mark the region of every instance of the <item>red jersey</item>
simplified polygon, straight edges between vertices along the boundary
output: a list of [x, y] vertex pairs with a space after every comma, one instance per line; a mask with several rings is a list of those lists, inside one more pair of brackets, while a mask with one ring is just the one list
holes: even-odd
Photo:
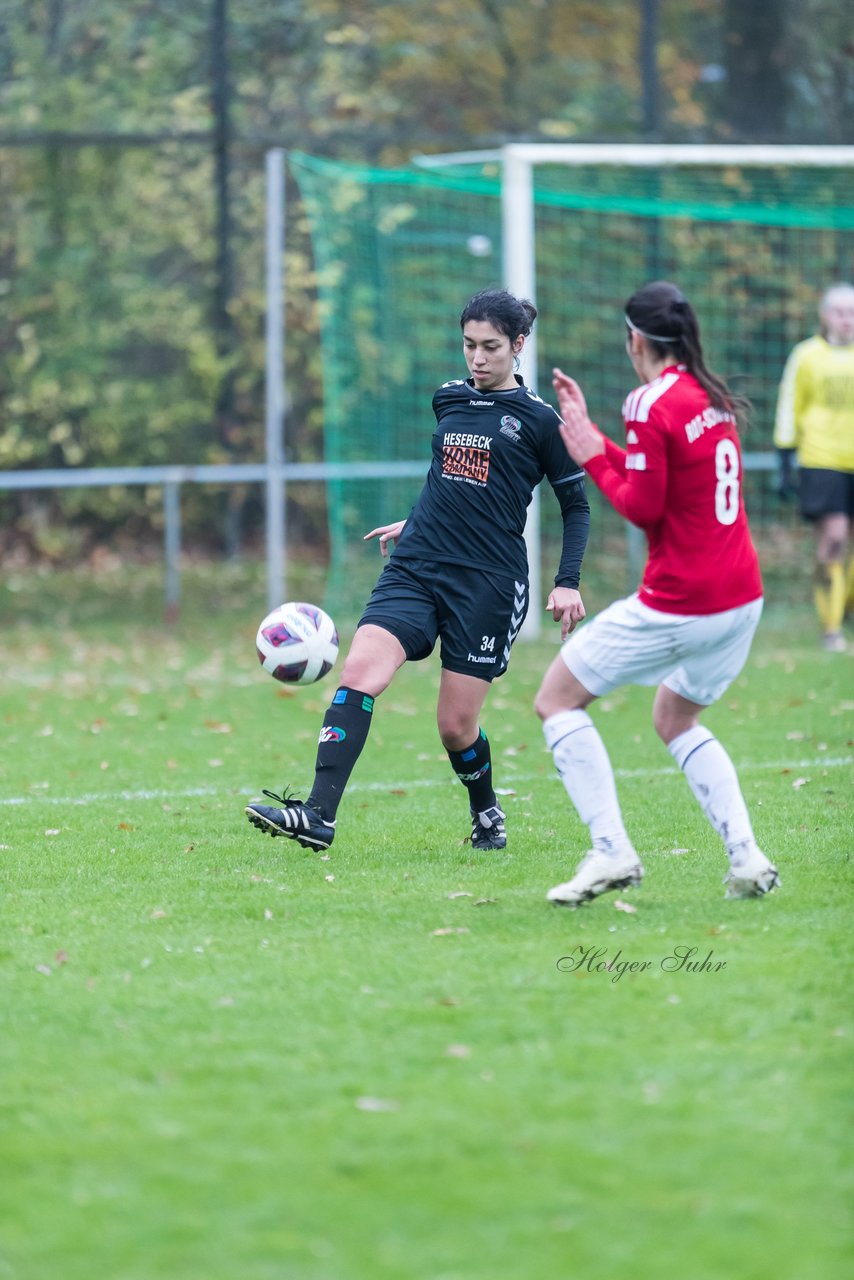
[[605, 437], [606, 452], [589, 459], [584, 468], [620, 514], [644, 530], [650, 547], [638, 596], [643, 603], [662, 612], [703, 615], [725, 611], [751, 602], [763, 594], [757, 555], [749, 531], [743, 498], [741, 453], [734, 414], [711, 405], [707, 393], [684, 365], [667, 367], [657, 378], [630, 393], [623, 406], [626, 450]]

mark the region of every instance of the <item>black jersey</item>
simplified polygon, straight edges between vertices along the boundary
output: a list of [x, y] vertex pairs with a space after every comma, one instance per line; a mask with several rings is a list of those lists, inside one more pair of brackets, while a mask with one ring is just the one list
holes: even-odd
[[577, 588], [589, 525], [589, 509], [585, 493], [583, 471], [568, 455], [559, 433], [559, 414], [518, 379], [515, 389], [481, 392], [468, 380], [448, 381], [434, 393], [433, 408], [437, 422], [432, 441], [433, 458], [424, 487], [404, 527], [393, 555], [437, 560], [500, 571], [519, 579], [527, 579], [527, 557], [524, 536], [527, 509], [537, 484], [546, 476], [556, 492], [564, 518], [563, 552], [555, 583]]

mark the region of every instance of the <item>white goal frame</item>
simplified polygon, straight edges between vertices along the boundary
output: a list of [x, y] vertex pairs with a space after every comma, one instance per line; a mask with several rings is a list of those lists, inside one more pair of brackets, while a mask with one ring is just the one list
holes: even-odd
[[[469, 153], [469, 159], [500, 159], [502, 192], [502, 263], [505, 286], [517, 296], [526, 297], [536, 304], [536, 262], [534, 168], [543, 164], [651, 167], [729, 165], [756, 167], [790, 166], [797, 167], [854, 167], [854, 146], [836, 146], [620, 143], [616, 144], [581, 143], [577, 144], [511, 143], [492, 153]], [[537, 595], [541, 578], [540, 492], [536, 489], [529, 510], [526, 531], [530, 580]], [[527, 384], [536, 389], [537, 351], [535, 330], [526, 341], [522, 356], [521, 372]], [[541, 609], [531, 609], [521, 632], [527, 638], [537, 638], [542, 630]], [[641, 533], [629, 525], [629, 559], [635, 561], [640, 557]], [[766, 462], [758, 455], [753, 459], [745, 458], [745, 465], [764, 466]], [[454, 162], [454, 156], [432, 157], [432, 164]], [[463, 160], [465, 153], [461, 153], [456, 162]]]

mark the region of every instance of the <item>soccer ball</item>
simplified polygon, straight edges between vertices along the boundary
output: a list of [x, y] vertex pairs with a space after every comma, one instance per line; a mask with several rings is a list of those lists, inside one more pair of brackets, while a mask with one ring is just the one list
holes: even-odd
[[311, 684], [324, 676], [332, 669], [338, 655], [339, 641], [337, 630], [330, 616], [313, 604], [298, 602], [288, 602], [271, 611], [260, 624], [256, 638], [256, 648], [259, 660], [263, 666], [275, 679], [287, 684]]

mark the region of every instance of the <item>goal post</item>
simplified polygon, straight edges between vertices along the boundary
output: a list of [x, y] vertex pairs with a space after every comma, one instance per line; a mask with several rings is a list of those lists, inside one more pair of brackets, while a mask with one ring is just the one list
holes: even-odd
[[[742, 171], [746, 169], [854, 169], [854, 146], [719, 145], [711, 144], [585, 144], [511, 143], [500, 150], [503, 271], [507, 289], [537, 304], [536, 186], [535, 176], [538, 166], [616, 168], [656, 170], [679, 167]], [[525, 533], [532, 581], [540, 581], [542, 536], [540, 496], [536, 493], [530, 509]], [[523, 355], [522, 372], [527, 383], [537, 390], [537, 346], [535, 330], [527, 341]], [[642, 535], [632, 526], [627, 526], [627, 555], [633, 571], [639, 569], [642, 555]], [[673, 213], [655, 192], [647, 209], [636, 206], [635, 215], [655, 218]], [[531, 610], [522, 632], [528, 639], [538, 636], [543, 626], [539, 610]], [[730, 217], [739, 218], [739, 210], [731, 208]], [[848, 269], [854, 268], [854, 255]]]

